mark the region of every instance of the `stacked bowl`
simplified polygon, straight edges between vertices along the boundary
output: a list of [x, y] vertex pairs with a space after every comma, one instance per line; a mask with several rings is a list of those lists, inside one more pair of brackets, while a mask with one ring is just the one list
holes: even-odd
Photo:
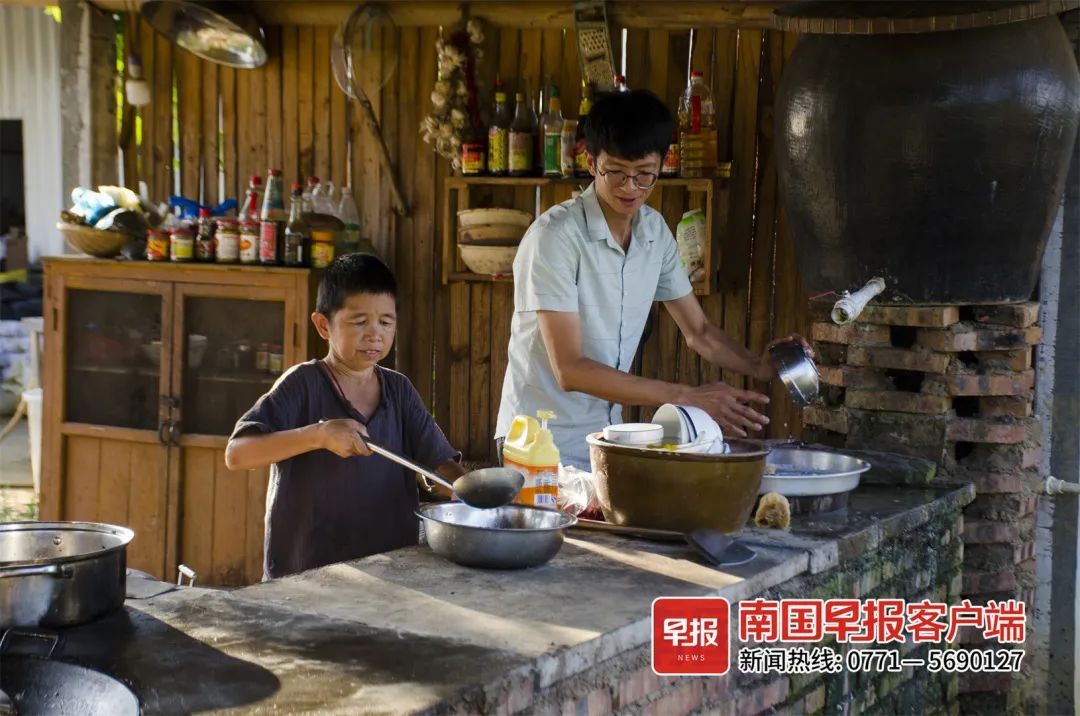
[[458, 248], [462, 261], [471, 272], [479, 274], [496, 275], [510, 274], [519, 243], [533, 219], [532, 213], [520, 210], [501, 208], [483, 208], [458, 211]]

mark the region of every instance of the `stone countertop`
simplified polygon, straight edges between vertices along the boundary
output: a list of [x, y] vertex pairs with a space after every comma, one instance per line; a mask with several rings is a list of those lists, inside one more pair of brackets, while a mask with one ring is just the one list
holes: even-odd
[[562, 551], [547, 565], [522, 571], [480, 571], [446, 562], [422, 546], [335, 565], [234, 591], [180, 588], [146, 599], [129, 598], [124, 609], [96, 622], [66, 632], [60, 657], [75, 660], [120, 678], [134, 688], [146, 713], [221, 710], [341, 713], [446, 710], [477, 711], [504, 698], [523, 679], [542, 689], [608, 658], [648, 643], [650, 606], [657, 596], [722, 596], [736, 603], [799, 575], [826, 570], [859, 553], [974, 499], [971, 485], [918, 488], [863, 485], [852, 494], [848, 509], [831, 517], [794, 518], [791, 532], [747, 529], [739, 539], [758, 553], [752, 562], [723, 571], [705, 565], [688, 546], [571, 530]]

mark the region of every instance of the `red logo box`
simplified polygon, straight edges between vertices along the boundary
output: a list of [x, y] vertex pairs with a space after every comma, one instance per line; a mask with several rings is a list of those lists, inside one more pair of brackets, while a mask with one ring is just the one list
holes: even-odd
[[661, 597], [652, 602], [652, 670], [659, 675], [723, 675], [729, 671], [730, 663], [729, 639], [730, 621], [730, 603], [722, 598], [688, 597]]

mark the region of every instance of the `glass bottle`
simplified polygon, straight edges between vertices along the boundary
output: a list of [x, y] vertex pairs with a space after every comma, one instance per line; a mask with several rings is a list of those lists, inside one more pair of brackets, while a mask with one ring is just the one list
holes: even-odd
[[588, 116], [591, 111], [592, 100], [591, 96], [592, 86], [583, 82], [582, 96], [580, 101], [578, 122], [575, 134], [574, 157], [574, 177], [589, 177], [588, 156], [585, 137]]
[[265, 265], [278, 265], [282, 263], [283, 249], [283, 235], [285, 216], [283, 200], [282, 173], [281, 169], [270, 169], [263, 200], [263, 205], [260, 215], [259, 262]]
[[292, 185], [290, 211], [289, 219], [284, 232], [284, 265], [292, 267], [301, 267], [306, 265], [311, 237], [310, 229], [302, 214], [302, 186], [297, 183]]
[[561, 167], [561, 137], [564, 120], [561, 110], [561, 101], [559, 95], [559, 88], [552, 84], [548, 101], [548, 112], [544, 115], [543, 124], [543, 172], [544, 176], [557, 177], [562, 176]]
[[508, 173], [509, 131], [512, 119], [506, 93], [502, 89], [501, 82], [497, 81], [496, 86], [494, 110], [490, 127], [488, 131], [488, 145], [487, 168], [489, 174], [493, 176], [504, 176]]
[[198, 227], [194, 247], [194, 252], [196, 261], [201, 262], [213, 262], [215, 257], [214, 242], [214, 230], [213, 223], [211, 219], [211, 210], [208, 208], [200, 208], [198, 214]]
[[629, 88], [627, 84], [625, 76], [617, 73], [614, 77], [614, 92], [630, 92]]
[[534, 142], [534, 125], [532, 119], [532, 110], [526, 103], [524, 93], [518, 92], [515, 96], [515, 114], [509, 129], [508, 140], [509, 151], [508, 160], [508, 167], [510, 176], [528, 176], [532, 174], [533, 168]]
[[486, 143], [483, 129], [478, 119], [470, 117], [463, 131], [461, 147], [461, 175], [466, 176], [478, 176], [483, 173], [486, 163]]

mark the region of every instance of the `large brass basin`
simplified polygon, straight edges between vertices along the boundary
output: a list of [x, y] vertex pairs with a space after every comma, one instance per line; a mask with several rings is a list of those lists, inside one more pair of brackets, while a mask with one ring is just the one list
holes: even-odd
[[747, 522], [758, 495], [769, 448], [750, 441], [727, 441], [732, 452], [723, 454], [691, 454], [615, 445], [604, 440], [600, 432], [587, 436], [599, 500], [606, 520], [614, 524], [688, 532], [697, 528], [709, 528], [730, 534], [738, 534]]

